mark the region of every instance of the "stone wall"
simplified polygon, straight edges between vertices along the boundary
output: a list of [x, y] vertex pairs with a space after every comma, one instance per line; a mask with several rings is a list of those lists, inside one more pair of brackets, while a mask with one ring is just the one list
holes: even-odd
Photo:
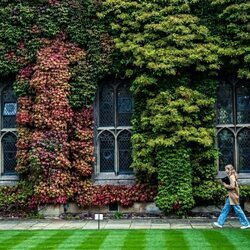
[[[65, 213], [72, 214], [84, 214], [84, 213], [88, 214], [103, 213], [103, 214], [108, 213], [113, 213], [117, 212], [124, 213], [130, 213], [143, 214], [159, 216], [162, 212], [156, 206], [154, 202], [148, 203], [143, 203], [135, 202], [133, 206], [129, 207], [125, 207], [119, 206], [117, 211], [110, 211], [109, 206], [105, 206], [100, 208], [98, 207], [81, 208], [74, 203], [70, 203], [65, 205], [47, 205], [43, 207], [39, 207], [39, 214], [44, 217], [59, 217]], [[220, 213], [222, 207], [218, 207], [213, 205], [205, 207], [196, 207], [191, 210], [192, 214], [196, 215], [203, 214], [216, 214]], [[246, 201], [244, 205], [244, 210], [248, 213], [250, 213], [250, 201]]]
[[71, 214], [92, 213], [92, 214], [99, 213], [119, 212], [122, 213], [139, 213], [144, 214], [142, 213], [159, 215], [162, 212], [154, 205], [156, 204], [152, 202], [150, 203], [143, 203], [135, 202], [133, 206], [129, 207], [125, 207], [119, 206], [117, 211], [110, 211], [108, 206], [100, 207], [102, 208], [96, 207], [82, 208], [78, 206], [74, 203], [70, 203], [65, 205], [48, 205], [41, 207], [39, 207], [39, 213], [41, 216], [48, 217], [58, 217], [66, 212], [66, 213]]

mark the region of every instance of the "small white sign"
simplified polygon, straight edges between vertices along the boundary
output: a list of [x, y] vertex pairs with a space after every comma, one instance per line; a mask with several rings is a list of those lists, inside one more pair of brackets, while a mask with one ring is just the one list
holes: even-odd
[[95, 214], [95, 220], [103, 220], [103, 214]]

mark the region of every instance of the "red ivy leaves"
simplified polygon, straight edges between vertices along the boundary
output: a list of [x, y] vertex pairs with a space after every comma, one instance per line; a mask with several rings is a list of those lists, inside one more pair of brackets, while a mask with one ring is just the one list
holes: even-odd
[[[70, 65], [85, 56], [85, 52], [79, 48], [72, 44], [64, 42], [63, 37], [51, 41], [49, 40], [44, 40], [44, 47], [38, 52], [37, 63], [35, 66], [29, 66], [20, 71], [18, 82], [28, 81], [36, 94], [32, 98], [25, 96], [18, 99], [19, 107], [17, 118], [20, 128], [17, 146], [18, 150], [17, 157], [18, 161], [17, 168], [18, 172], [25, 172], [29, 165], [31, 169], [34, 183], [34, 194], [30, 202], [30, 206], [33, 207], [40, 203], [65, 203], [69, 200], [75, 200], [79, 205], [84, 206], [94, 205], [99, 206], [108, 205], [112, 203], [118, 203], [124, 206], [132, 205], [136, 201], [144, 202], [153, 200], [156, 192], [154, 188], [144, 185], [120, 186], [109, 185], [99, 186], [93, 185], [90, 179], [92, 174], [92, 166], [95, 160], [93, 153], [94, 153], [93, 112], [93, 108], [85, 108], [74, 113], [69, 105], [68, 99], [70, 88], [68, 82], [70, 79], [70, 73], [69, 69]], [[109, 37], [102, 36], [104, 41]]]
[[59, 1], [61, 0], [48, 0], [48, 3], [51, 5], [55, 5], [61, 2]]
[[29, 84], [35, 89], [35, 97], [32, 109], [32, 118], [34, 130], [31, 143], [32, 147], [31, 153], [34, 160], [33, 168], [39, 168], [39, 176], [38, 180], [35, 184], [35, 193], [36, 201], [42, 203], [65, 203], [73, 194], [70, 187], [71, 179], [71, 174], [70, 169], [72, 166], [69, 156], [69, 126], [72, 122], [73, 114], [68, 102], [69, 88], [68, 82], [70, 77], [69, 68], [69, 61], [67, 55], [70, 45], [59, 38], [52, 41], [46, 41], [46, 46], [38, 52], [37, 64], [34, 68], [35, 71]]
[[148, 186], [148, 185], [141, 184], [137, 184], [135, 185], [127, 186], [123, 185], [115, 186], [117, 185], [112, 185], [94, 186], [94, 192], [92, 198], [92, 204], [97, 206], [101, 206], [108, 205], [113, 203], [117, 203], [122, 205], [125, 206], [129, 206], [133, 204], [135, 201], [140, 202], [153, 201], [154, 198], [156, 193], [156, 188]]
[[30, 97], [24, 96], [25, 97], [20, 97], [18, 100], [18, 111], [16, 116], [16, 120], [19, 125], [25, 125], [30, 123], [31, 121], [30, 113], [32, 105], [32, 102]]

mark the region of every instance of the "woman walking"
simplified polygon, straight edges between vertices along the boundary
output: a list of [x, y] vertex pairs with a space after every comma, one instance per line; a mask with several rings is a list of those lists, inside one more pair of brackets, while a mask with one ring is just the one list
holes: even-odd
[[225, 171], [227, 174], [230, 182], [229, 183], [231, 184], [227, 184], [223, 182], [222, 182], [224, 186], [228, 191], [228, 195], [224, 206], [218, 218], [217, 222], [214, 222], [214, 226], [217, 227], [222, 228], [227, 218], [231, 205], [232, 205], [235, 212], [238, 217], [241, 224], [241, 229], [245, 229], [250, 228], [250, 224], [239, 204], [239, 186], [237, 180], [237, 174], [233, 166], [231, 165], [226, 165], [225, 167]]

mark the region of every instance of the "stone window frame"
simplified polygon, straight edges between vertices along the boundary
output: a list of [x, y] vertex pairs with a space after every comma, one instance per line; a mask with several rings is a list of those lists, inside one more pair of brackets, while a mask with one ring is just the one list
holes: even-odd
[[[233, 136], [234, 141], [233, 150], [233, 155], [234, 159], [232, 163], [236, 169], [238, 174], [238, 178], [239, 178], [241, 184], [250, 184], [250, 173], [245, 172], [239, 172], [239, 157], [238, 136], [241, 131], [246, 130], [244, 129], [250, 130], [250, 123], [237, 123], [237, 116], [236, 112], [237, 108], [236, 109], [237, 104], [236, 91], [237, 85], [244, 83], [242, 80], [232, 79], [223, 79], [220, 83], [227, 82], [232, 86], [232, 100], [233, 108], [232, 106], [233, 112], [233, 123], [229, 124], [218, 124], [218, 113], [217, 111], [216, 132], [216, 147], [219, 149], [218, 137], [219, 133], [223, 131], [223, 130], [227, 130], [231, 132]], [[218, 177], [222, 177], [225, 173], [223, 169], [219, 170], [219, 157], [217, 162], [218, 170]], [[217, 104], [216, 106], [216, 110], [218, 110]], [[248, 80], [247, 83], [249, 84]]]
[[4, 171], [4, 167], [3, 162], [4, 164], [4, 158], [2, 144], [2, 139], [6, 134], [11, 133], [15, 135], [17, 138], [17, 127], [13, 128], [2, 128], [2, 94], [3, 90], [7, 87], [11, 87], [10, 86], [5, 80], [4, 82], [1, 82], [0, 91], [0, 108], [1, 112], [0, 121], [0, 127], [1, 131], [0, 136], [0, 185], [15, 185], [19, 179], [18, 173], [5, 174]]
[[[123, 184], [131, 184], [135, 183], [135, 172], [127, 173], [125, 174], [119, 173], [118, 164], [117, 164], [119, 160], [118, 155], [118, 135], [124, 131], [128, 131], [132, 136], [132, 126], [99, 126], [99, 107], [100, 89], [101, 83], [97, 90], [94, 103], [94, 119], [95, 123], [94, 130], [94, 146], [95, 150], [94, 153], [96, 158], [96, 162], [94, 166], [94, 172], [93, 177], [94, 175], [93, 181], [97, 184], [118, 184], [116, 185]], [[100, 151], [99, 138], [101, 134], [106, 131], [110, 132], [114, 136], [115, 142], [115, 168], [114, 172], [100, 172]], [[109, 79], [102, 82], [105, 84], [112, 85], [116, 90], [120, 85], [124, 83], [124, 82], [120, 80]], [[116, 120], [116, 112], [114, 115]], [[117, 99], [115, 102], [116, 103]]]

